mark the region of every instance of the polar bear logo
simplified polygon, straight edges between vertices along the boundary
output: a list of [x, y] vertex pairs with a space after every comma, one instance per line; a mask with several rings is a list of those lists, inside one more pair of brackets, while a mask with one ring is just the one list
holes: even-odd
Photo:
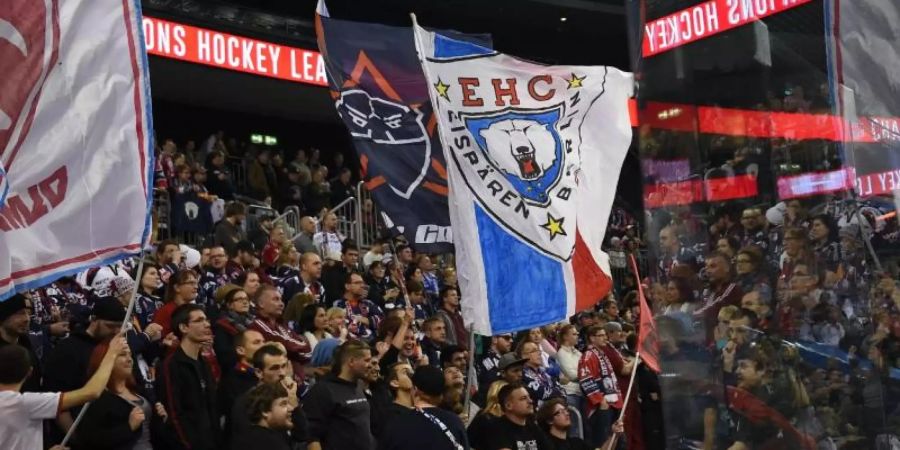
[[556, 155], [556, 143], [553, 135], [546, 124], [526, 119], [505, 119], [493, 123], [479, 133], [484, 138], [490, 155], [503, 171], [526, 181], [532, 181], [537, 179], [547, 171], [555, 163]]
[[194, 220], [198, 218], [199, 214], [199, 206], [194, 202], [189, 201], [184, 204], [185, 213], [186, 217], [190, 220]]

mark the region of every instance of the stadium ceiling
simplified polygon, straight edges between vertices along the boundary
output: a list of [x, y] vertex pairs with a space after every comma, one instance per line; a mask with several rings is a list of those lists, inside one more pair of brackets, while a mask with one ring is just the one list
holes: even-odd
[[[475, 33], [491, 33], [497, 50], [547, 64], [603, 64], [628, 69], [629, 64], [625, 14], [622, 0], [383, 0], [370, 1], [349, 0], [329, 0], [327, 5], [334, 18], [406, 26], [410, 24], [409, 13], [414, 11], [423, 25]], [[155, 57], [151, 57], [151, 79], [154, 98], [194, 105], [313, 122], [335, 122], [337, 118], [326, 90], [320, 87], [264, 78]], [[293, 46], [315, 49], [314, 15], [317, 0], [297, 0], [290, 2], [279, 0], [142, 0], [145, 15]]]

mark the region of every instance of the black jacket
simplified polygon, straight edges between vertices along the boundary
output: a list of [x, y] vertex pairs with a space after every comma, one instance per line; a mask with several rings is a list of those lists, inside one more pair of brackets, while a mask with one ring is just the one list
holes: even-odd
[[[258, 384], [259, 380], [251, 366], [240, 364], [233, 369], [225, 373], [218, 388], [218, 405], [220, 413], [224, 420], [226, 439], [232, 435], [232, 420], [233, 409], [236, 404], [237, 399], [243, 397], [247, 392]], [[246, 411], [242, 414], [246, 417]]]
[[189, 357], [180, 346], [158, 363], [156, 385], [157, 397], [164, 405], [168, 414], [168, 419], [163, 426], [159, 438], [170, 450], [210, 450], [219, 448], [220, 431], [218, 414], [216, 404], [216, 385], [210, 369], [202, 357], [195, 360]]
[[320, 442], [324, 450], [373, 450], [375, 445], [370, 428], [370, 406], [363, 392], [356, 383], [343, 380], [333, 374], [329, 374], [314, 385], [303, 401], [303, 408], [309, 424], [310, 442]]
[[75, 390], [82, 387], [88, 379], [87, 370], [91, 355], [98, 342], [83, 330], [71, 332], [70, 336], [60, 341], [48, 356], [45, 363], [43, 384], [44, 390], [52, 392], [65, 392]]
[[235, 439], [230, 448], [236, 450], [256, 449], [275, 450], [290, 450], [289, 440], [286, 433], [282, 431], [273, 430], [256, 425], [252, 425], [251, 427]]
[[[126, 450], [131, 449], [140, 436], [142, 429], [132, 430], [129, 424], [129, 415], [135, 406], [121, 397], [108, 391], [104, 391], [99, 398], [90, 405], [77, 429], [72, 448], [76, 450]], [[149, 416], [144, 420], [151, 420]]]

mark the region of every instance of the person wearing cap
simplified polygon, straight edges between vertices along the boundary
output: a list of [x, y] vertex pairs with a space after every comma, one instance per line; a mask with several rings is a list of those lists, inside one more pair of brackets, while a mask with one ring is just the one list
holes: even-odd
[[372, 356], [371, 348], [366, 344], [357, 340], [348, 340], [335, 351], [332, 372], [321, 379], [312, 387], [303, 402], [302, 407], [307, 416], [309, 427], [309, 450], [372, 450], [376, 448], [370, 425], [370, 406], [358, 382], [367, 374]]
[[513, 383], [502, 387], [498, 394], [498, 400], [504, 415], [492, 423], [491, 433], [486, 448], [481, 450], [530, 449], [539, 450], [554, 450], [553, 445], [532, 419], [534, 412], [534, 403], [528, 391], [523, 385]]
[[4, 301], [0, 302], [0, 348], [17, 344], [26, 349], [30, 357], [32, 368], [22, 387], [22, 392], [40, 392], [40, 387], [42, 372], [38, 356], [32, 345], [29, 335], [31, 300], [19, 293]]
[[510, 384], [523, 382], [522, 381], [524, 365], [528, 359], [518, 357], [517, 353], [511, 351], [501, 356], [498, 364], [498, 368], [501, 380], [505, 381]]
[[500, 378], [499, 364], [501, 356], [507, 353], [511, 350], [513, 336], [509, 333], [496, 335], [491, 337], [491, 342], [490, 346], [479, 359], [476, 364], [476, 372], [479, 386], [482, 391], [493, 382]]
[[379, 448], [386, 450], [415, 450], [427, 448], [437, 450], [460, 450], [469, 448], [465, 427], [459, 416], [439, 407], [446, 386], [444, 375], [439, 369], [429, 366], [421, 366], [416, 369], [412, 377], [412, 382], [415, 392], [415, 401], [414, 408], [405, 411], [394, 418], [388, 425], [382, 438], [379, 442]]
[[[100, 297], [94, 301], [89, 323], [86, 328], [75, 328], [68, 337], [60, 341], [46, 357], [44, 369], [43, 388], [48, 391], [57, 392], [73, 391], [84, 385], [87, 381], [88, 365], [92, 352], [99, 342], [119, 334], [126, 314], [125, 308], [116, 297]], [[71, 426], [78, 411], [61, 412], [57, 419], [58, 427], [53, 427], [51, 437], [56, 441], [61, 440], [64, 434]]]

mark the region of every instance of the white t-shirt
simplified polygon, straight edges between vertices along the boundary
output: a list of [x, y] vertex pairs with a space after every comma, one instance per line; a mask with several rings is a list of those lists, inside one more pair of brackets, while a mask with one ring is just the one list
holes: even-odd
[[43, 420], [56, 418], [60, 405], [61, 393], [21, 393], [10, 391], [0, 391], [0, 449], [7, 450], [43, 450]]

